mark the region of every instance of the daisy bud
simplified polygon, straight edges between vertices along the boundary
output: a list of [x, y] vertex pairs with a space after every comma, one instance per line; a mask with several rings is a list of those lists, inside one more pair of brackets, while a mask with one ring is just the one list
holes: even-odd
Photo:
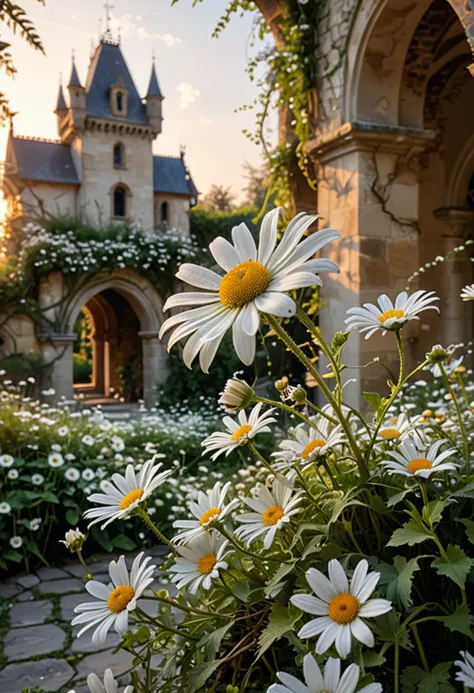
[[291, 394], [292, 398], [297, 404], [301, 404], [305, 402], [307, 398], [307, 393], [305, 389], [300, 386], [298, 386], [293, 390]]
[[428, 419], [432, 417], [433, 415], [433, 411], [429, 409], [425, 410], [422, 413], [423, 418]]
[[441, 363], [445, 361], [449, 356], [448, 351], [440, 345], [437, 345], [432, 348], [431, 352], [426, 353], [426, 358], [433, 363]]
[[59, 541], [62, 543], [68, 548], [71, 553], [74, 553], [82, 549], [82, 547], [86, 539], [86, 537], [77, 527], [76, 530], [69, 530], [65, 535], [65, 539]]
[[227, 412], [232, 412], [241, 409], [245, 409], [252, 401], [255, 394], [253, 388], [244, 381], [234, 377], [228, 380], [222, 393], [218, 401], [219, 405]]
[[331, 348], [332, 352], [334, 353], [342, 349], [342, 348], [346, 343], [349, 337], [349, 332], [337, 332], [334, 336], [332, 341]]

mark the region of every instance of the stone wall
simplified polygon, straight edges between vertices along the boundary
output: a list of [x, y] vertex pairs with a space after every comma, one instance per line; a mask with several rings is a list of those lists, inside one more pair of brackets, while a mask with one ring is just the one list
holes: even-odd
[[57, 184], [37, 182], [28, 182], [21, 192], [21, 200], [23, 209], [23, 213], [26, 217], [41, 218], [48, 217], [49, 215], [58, 216], [75, 217], [77, 208], [77, 186], [61, 184]]
[[190, 204], [189, 198], [176, 195], [161, 193], [155, 193], [154, 198], [154, 212], [155, 226], [163, 222], [161, 215], [161, 206], [164, 202], [168, 202], [168, 226], [178, 229], [187, 234], [190, 234], [190, 220], [189, 216]]

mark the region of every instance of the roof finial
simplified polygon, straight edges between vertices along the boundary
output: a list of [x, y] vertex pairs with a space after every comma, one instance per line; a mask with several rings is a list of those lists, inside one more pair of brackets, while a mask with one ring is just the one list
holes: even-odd
[[108, 34], [110, 33], [110, 28], [109, 23], [111, 18], [110, 13], [111, 10], [114, 9], [114, 6], [110, 4], [109, 0], [107, 0], [103, 6], [105, 8], [106, 12], [106, 14], [105, 33]]
[[154, 47], [152, 50], [152, 64], [155, 65], [156, 54], [155, 49]]

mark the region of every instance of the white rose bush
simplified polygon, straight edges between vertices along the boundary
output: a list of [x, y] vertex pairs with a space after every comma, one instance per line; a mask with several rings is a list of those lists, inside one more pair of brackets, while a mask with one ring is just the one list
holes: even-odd
[[[405, 366], [404, 327], [427, 311], [438, 311], [438, 299], [432, 291], [403, 292], [351, 310], [340, 332], [327, 341], [318, 326], [302, 309], [298, 291], [321, 284], [320, 273], [339, 271], [334, 261], [313, 256], [339, 236], [335, 230], [309, 231], [316, 217], [298, 214], [278, 241], [279, 210], [273, 210], [262, 221], [258, 244], [244, 226], [234, 228], [231, 243], [219, 237], [209, 246], [218, 270], [184, 263], [177, 274], [191, 289], [170, 297], [165, 309], [176, 309], [163, 325], [169, 348], [184, 339], [183, 359], [189, 368], [197, 357], [202, 370], [208, 371], [226, 333], [231, 331], [235, 352], [245, 365], [253, 363], [259, 334], [280, 340], [317, 385], [321, 398], [317, 406], [301, 385], [278, 381], [275, 400], [260, 396], [255, 385], [233, 376], [219, 399], [224, 412], [221, 431], [212, 432], [202, 443], [206, 466], [216, 470], [230, 450], [246, 450], [252, 461], [229, 481], [219, 480], [196, 492], [170, 532], [164, 532], [158, 517], [151, 514], [154, 494], [172, 482], [172, 476], [153, 462], [111, 476], [107, 490], [91, 496], [85, 522], [122, 524], [125, 517], [139, 515], [155, 539], [169, 547], [167, 559], [159, 569], [141, 554], [129, 566], [123, 556], [110, 562], [110, 583], [86, 582], [87, 598], [77, 606], [73, 624], [83, 625], [80, 636], [100, 645], [111, 628], [122, 636], [122, 647], [134, 654], [133, 688], [134, 692], [241, 693], [252, 691], [276, 693], [443, 693], [474, 687], [473, 596], [474, 537], [473, 498], [474, 405], [466, 369], [450, 368], [454, 350], [436, 345], [410, 373]], [[365, 417], [346, 403], [344, 347], [352, 330], [369, 338], [378, 330], [397, 346], [400, 369], [386, 396], [364, 392], [369, 412]], [[424, 388], [430, 388], [431, 408], [420, 412], [414, 400]], [[280, 430], [271, 453], [260, 446], [266, 430]], [[315, 365], [314, 350], [323, 353], [329, 365], [328, 378]], [[293, 322], [304, 329], [304, 344], [294, 340]], [[152, 580], [171, 583], [169, 591]]]

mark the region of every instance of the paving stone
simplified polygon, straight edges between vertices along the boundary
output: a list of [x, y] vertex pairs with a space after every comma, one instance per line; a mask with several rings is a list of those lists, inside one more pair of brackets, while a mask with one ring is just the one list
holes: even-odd
[[132, 663], [134, 658], [132, 654], [123, 650], [113, 654], [113, 649], [86, 656], [77, 666], [77, 680], [85, 679], [90, 672], [103, 672], [106, 668], [110, 668], [116, 678], [120, 676], [132, 668]]
[[71, 563], [64, 566], [64, 570], [75, 577], [77, 577], [81, 579], [85, 576], [85, 570], [83, 566], [78, 562], [76, 563]]
[[38, 601], [34, 601], [31, 603], [21, 603], [15, 604], [11, 607], [9, 615], [10, 621], [10, 625], [13, 627], [25, 626], [30, 625], [43, 624], [46, 619], [50, 617], [53, 609], [53, 604], [47, 600], [42, 600]]
[[83, 582], [76, 578], [67, 577], [67, 579], [64, 579], [41, 582], [38, 586], [39, 591], [43, 594], [53, 593], [56, 594], [65, 594], [75, 592], [82, 592], [85, 590]]
[[113, 631], [109, 631], [106, 641], [103, 646], [92, 645], [92, 634], [95, 629], [93, 628], [85, 633], [81, 637], [77, 637], [80, 627], [78, 626], [73, 629], [73, 639], [70, 652], [75, 653], [95, 653], [100, 650], [114, 648], [120, 643], [121, 639], [119, 635]]
[[22, 602], [31, 601], [35, 599], [33, 592], [30, 590], [23, 592], [16, 597], [16, 599], [20, 602]]
[[70, 665], [63, 659], [50, 658], [29, 662], [23, 662], [16, 664], [8, 664], [0, 673], [0, 690], [4, 693], [20, 693], [25, 688], [38, 685], [46, 691], [59, 691], [73, 676], [74, 672]]
[[74, 609], [78, 604], [89, 601], [91, 601], [94, 599], [87, 593], [82, 593], [80, 594], [73, 594], [62, 597], [60, 601], [62, 619], [65, 621], [70, 622], [75, 615], [74, 613]]
[[39, 583], [40, 582], [39, 578], [35, 575], [31, 574], [33, 575], [27, 575], [19, 576], [16, 580], [16, 581], [21, 587], [26, 588], [30, 588]]
[[111, 556], [109, 559], [103, 560], [96, 562], [88, 564], [89, 568], [95, 576], [96, 573], [104, 573], [104, 572], [108, 573], [110, 561], [115, 557]]
[[48, 581], [51, 580], [57, 580], [69, 577], [67, 573], [63, 570], [58, 568], [43, 566], [36, 571], [37, 576], [42, 580]]
[[7, 599], [13, 598], [20, 593], [22, 589], [19, 585], [11, 584], [0, 584], [0, 598]]
[[4, 653], [7, 659], [13, 660], [20, 659], [27, 659], [38, 655], [42, 655], [61, 650], [64, 646], [66, 635], [64, 631], [54, 624], [45, 624], [47, 625], [33, 626], [26, 628], [14, 628], [7, 633], [4, 640]]

